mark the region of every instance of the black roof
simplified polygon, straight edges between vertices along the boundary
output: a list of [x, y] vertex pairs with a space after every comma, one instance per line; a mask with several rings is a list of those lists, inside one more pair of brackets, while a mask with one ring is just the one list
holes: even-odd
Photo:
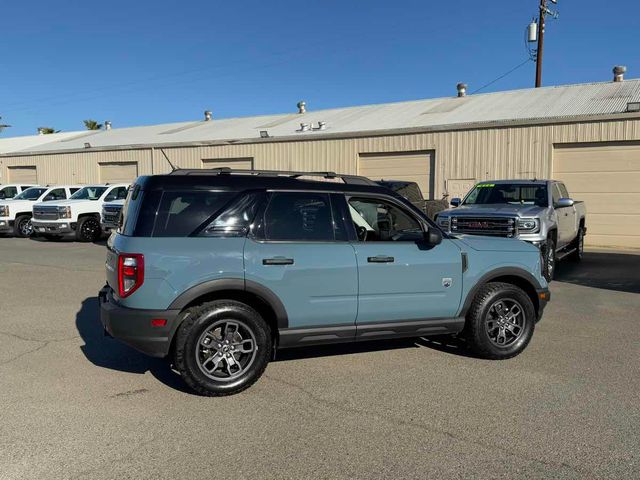
[[[233, 190], [268, 189], [349, 192], [391, 193], [388, 189], [367, 178], [353, 175], [342, 175], [331, 172], [298, 172], [255, 170], [234, 170], [222, 168], [221, 169], [177, 170], [169, 174], [138, 177], [137, 183], [147, 190], [164, 189], [206, 189], [217, 188]], [[317, 177], [320, 181], [302, 177]], [[336, 179], [341, 181], [327, 181]]]

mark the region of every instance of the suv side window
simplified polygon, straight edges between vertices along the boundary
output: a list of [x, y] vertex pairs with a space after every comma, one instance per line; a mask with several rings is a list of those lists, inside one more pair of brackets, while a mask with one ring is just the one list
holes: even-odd
[[330, 199], [329, 194], [309, 192], [277, 192], [272, 194], [268, 205], [265, 211], [263, 226], [265, 239], [277, 241], [334, 241], [335, 237]]
[[403, 210], [390, 202], [376, 198], [363, 198], [353, 197], [348, 200], [349, 209], [359, 240], [367, 242], [384, 241], [407, 241], [414, 242], [423, 239], [423, 230], [420, 222]]
[[52, 190], [47, 194], [43, 200], [45, 202], [49, 201], [62, 200], [66, 199], [66, 193], [64, 188], [58, 188]]
[[207, 221], [207, 226], [196, 232], [197, 236], [212, 237], [244, 237], [248, 232], [265, 195], [263, 192], [252, 192], [241, 196], [237, 200], [231, 201], [224, 210], [211, 221]]

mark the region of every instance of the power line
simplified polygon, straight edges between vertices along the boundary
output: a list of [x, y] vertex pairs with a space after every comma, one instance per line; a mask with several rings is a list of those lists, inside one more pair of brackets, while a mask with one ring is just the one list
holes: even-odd
[[532, 58], [527, 58], [526, 60], [511, 69], [488, 83], [484, 85], [472, 92], [470, 94], [474, 94], [480, 91], [502, 79], [520, 68], [525, 65], [529, 62], [533, 61]]

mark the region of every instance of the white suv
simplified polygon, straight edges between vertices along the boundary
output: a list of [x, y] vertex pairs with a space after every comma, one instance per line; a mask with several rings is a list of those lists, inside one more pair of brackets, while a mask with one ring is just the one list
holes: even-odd
[[0, 201], [0, 233], [12, 233], [18, 237], [28, 237], [33, 234], [32, 217], [33, 213], [32, 210], [35, 203], [40, 202], [48, 202], [62, 200], [69, 198], [76, 192], [82, 188], [81, 186], [57, 185], [59, 186], [34, 187], [28, 188], [13, 198]]
[[38, 185], [12, 184], [8, 184], [4, 185], [0, 185], [0, 200], [11, 199], [23, 191], [29, 188]]
[[100, 239], [103, 233], [100, 223], [100, 215], [104, 203], [126, 198], [129, 184], [114, 184], [112, 185], [91, 185], [83, 187], [67, 200], [33, 205], [33, 227], [36, 233], [43, 235], [45, 238], [53, 240], [69, 234], [74, 234], [77, 241], [90, 242]]

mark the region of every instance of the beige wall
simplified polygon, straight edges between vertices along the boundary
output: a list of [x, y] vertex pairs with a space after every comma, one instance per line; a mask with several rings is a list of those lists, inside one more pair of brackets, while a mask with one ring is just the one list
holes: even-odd
[[[551, 177], [554, 144], [635, 140], [640, 140], [640, 119], [588, 122], [582, 123], [510, 127], [435, 132], [416, 134], [339, 139], [254, 143], [213, 146], [172, 147], [163, 149], [174, 164], [183, 168], [201, 168], [203, 159], [253, 158], [255, 169], [318, 170], [330, 170], [343, 173], [356, 173], [359, 155], [365, 153], [435, 151], [435, 199], [444, 193], [447, 179], [479, 179], [506, 178]], [[27, 156], [0, 157], [0, 183], [7, 180], [7, 165], [37, 165], [38, 179], [40, 183], [79, 183], [100, 181], [99, 164], [110, 161], [137, 161], [139, 174], [163, 173], [171, 170], [161, 151], [148, 148], [132, 150], [46, 154]]]

